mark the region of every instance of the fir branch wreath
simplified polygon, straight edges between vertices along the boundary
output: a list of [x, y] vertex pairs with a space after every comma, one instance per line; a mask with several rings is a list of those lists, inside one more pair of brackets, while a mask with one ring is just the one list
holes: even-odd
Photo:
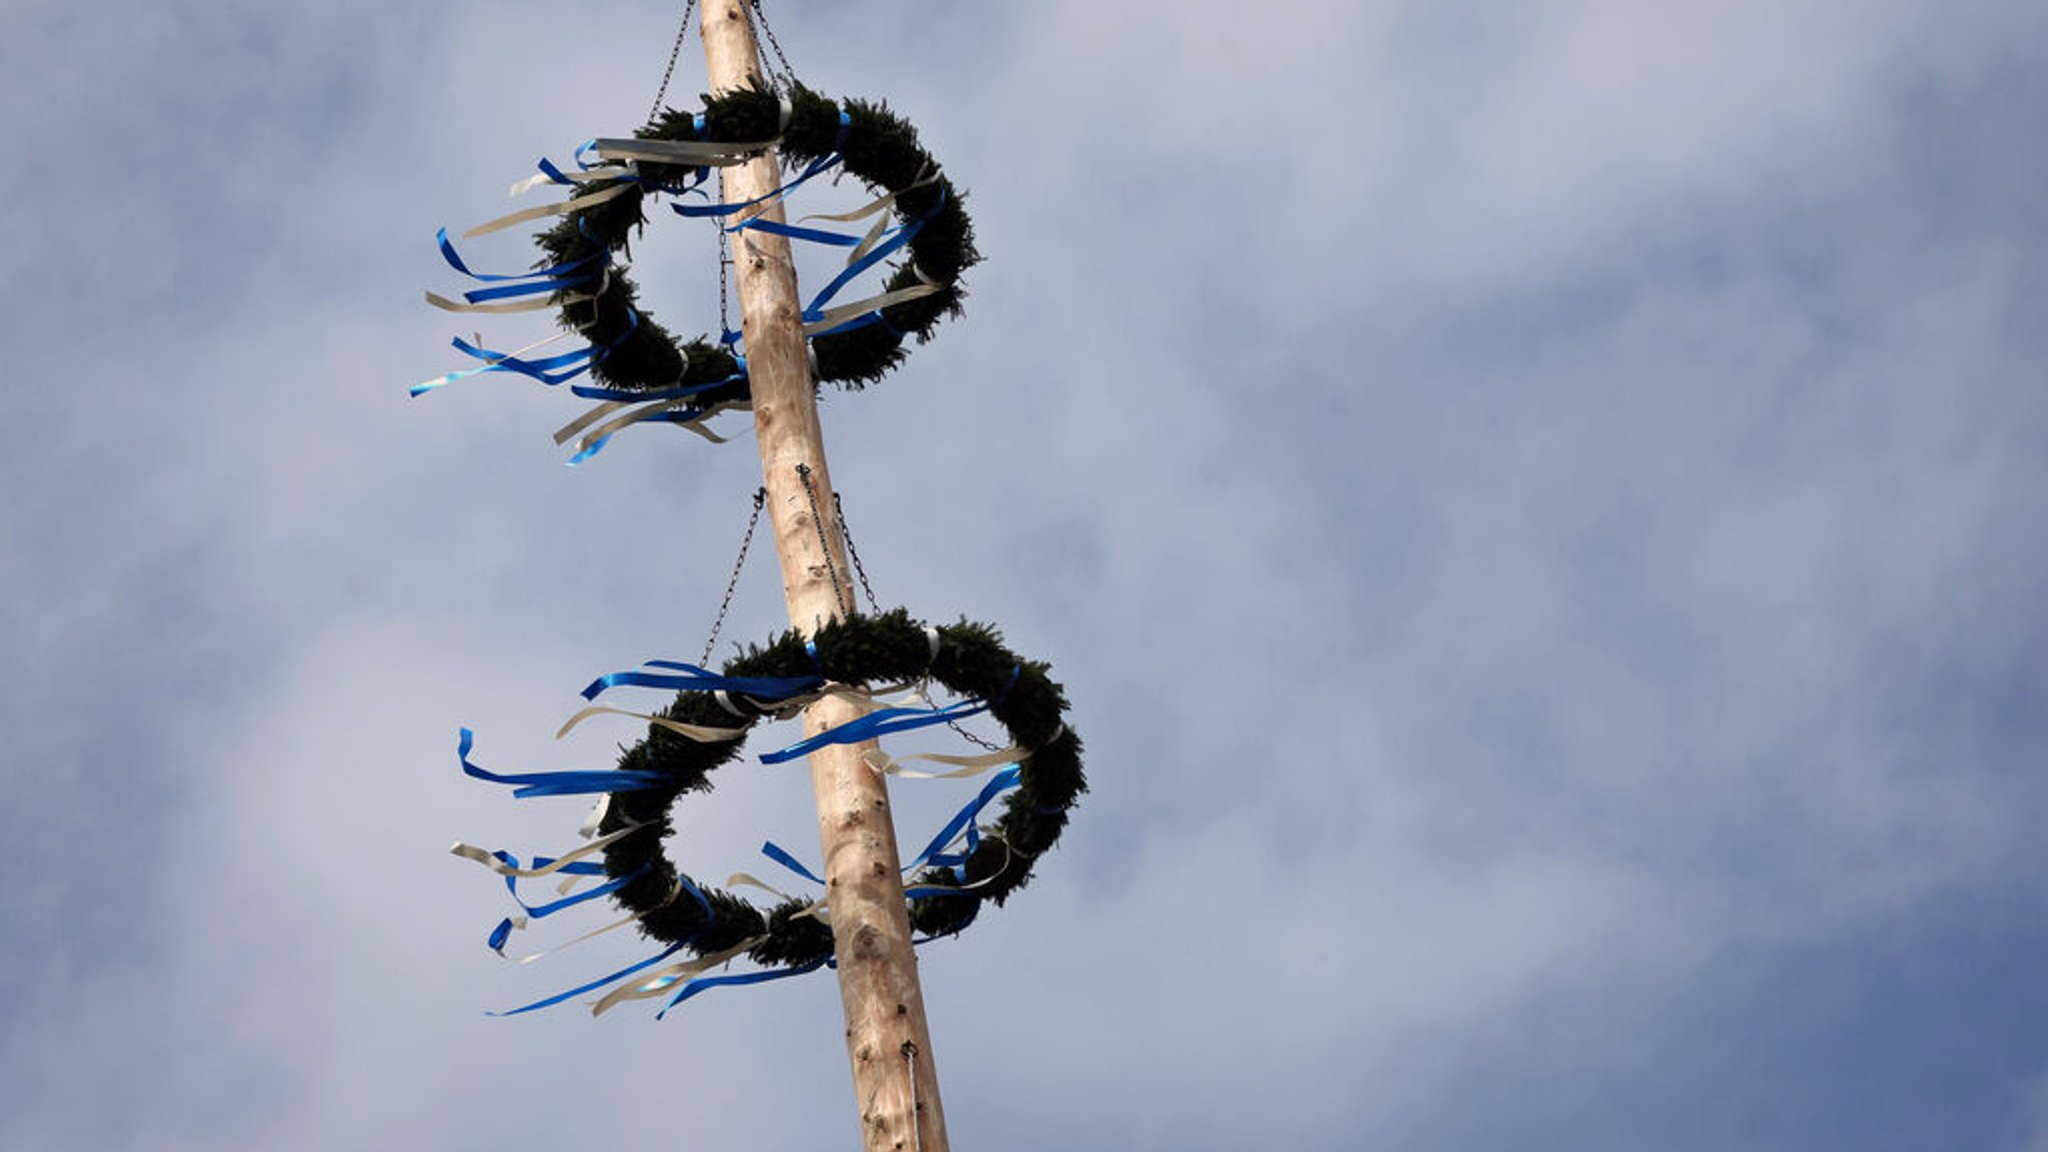
[[[889, 294], [928, 286], [930, 293], [879, 307], [872, 318], [812, 337], [817, 379], [856, 389], [879, 380], [905, 358], [905, 337], [928, 341], [940, 319], [961, 314], [964, 294], [959, 275], [980, 260], [961, 195], [918, 140], [915, 128], [884, 105], [851, 98], [838, 103], [792, 81], [787, 95], [761, 85], [705, 98], [701, 115], [667, 109], [635, 134], [635, 140], [680, 143], [776, 143], [786, 167], [810, 166], [837, 154], [845, 169], [879, 195], [894, 194], [893, 209], [901, 227], [915, 230], [905, 245], [909, 257], [885, 284]], [[724, 383], [695, 397], [698, 406], [747, 401], [750, 392], [740, 366], [726, 346], [701, 336], [683, 345], [637, 304], [637, 288], [626, 274], [613, 267], [599, 292], [561, 304], [561, 324], [584, 333], [604, 352], [593, 360], [592, 376], [622, 393]], [[627, 248], [631, 232], [645, 225], [647, 194], [685, 190], [706, 177], [703, 167], [639, 160], [627, 172], [580, 181], [577, 197], [623, 186], [623, 192], [564, 219], [537, 237], [547, 265], [601, 264]]]
[[[1018, 780], [999, 817], [958, 867], [928, 867], [912, 880], [909, 910], [912, 928], [926, 936], [953, 935], [969, 926], [986, 900], [999, 904], [1029, 881], [1035, 860], [1055, 845], [1085, 784], [1079, 737], [1063, 722], [1067, 705], [1062, 687], [1047, 676], [1048, 665], [1018, 658], [989, 625], [965, 621], [928, 628], [899, 609], [873, 615], [851, 615], [826, 623], [809, 642], [793, 630], [726, 663], [722, 674], [729, 678], [812, 678], [845, 685], [881, 684], [931, 678], [957, 695], [982, 700], [1024, 754], [1017, 760]], [[601, 836], [625, 833], [605, 846], [604, 869], [612, 881], [627, 880], [611, 896], [650, 938], [708, 957], [756, 941], [745, 954], [764, 967], [791, 968], [820, 965], [834, 952], [831, 928], [810, 914], [811, 902], [793, 898], [763, 912], [742, 897], [689, 882], [663, 852], [673, 803], [685, 793], [710, 790], [709, 771], [737, 756], [745, 737], [698, 741], [650, 723], [648, 737], [624, 750], [618, 766], [638, 779], [660, 776], [662, 785], [610, 793], [598, 830]], [[783, 705], [737, 693], [682, 691], [660, 717], [686, 725], [746, 729]]]

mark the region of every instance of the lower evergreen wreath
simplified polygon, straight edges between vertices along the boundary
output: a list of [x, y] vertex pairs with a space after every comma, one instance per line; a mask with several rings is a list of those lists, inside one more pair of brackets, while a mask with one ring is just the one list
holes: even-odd
[[[927, 868], [910, 882], [912, 929], [929, 936], [957, 933], [972, 923], [985, 900], [999, 904], [1028, 881], [1035, 860], [1055, 844], [1084, 785], [1079, 737], [1064, 724], [1065, 696], [1043, 663], [1023, 660], [1006, 648], [991, 626], [969, 622], [927, 628], [900, 609], [874, 616], [853, 615], [824, 625], [809, 643], [794, 630], [725, 664], [722, 677], [809, 685], [765, 698], [740, 692], [682, 691], [660, 718], [688, 726], [744, 729], [825, 683], [877, 685], [932, 679], [959, 696], [981, 700], [1020, 750], [1018, 781], [1000, 816], [959, 866]], [[612, 897], [636, 918], [643, 934], [705, 957], [757, 940], [745, 954], [764, 966], [796, 967], [821, 963], [833, 954], [831, 928], [810, 914], [811, 902], [793, 899], [762, 912], [740, 896], [691, 883], [663, 853], [673, 804], [683, 793], [710, 790], [709, 771], [737, 756], [745, 734], [721, 740], [695, 740], [653, 723], [646, 738], [625, 750], [618, 766], [638, 779], [657, 775], [665, 784], [611, 793], [598, 831], [605, 836], [632, 829], [605, 847], [605, 870], [613, 880], [627, 879]]]

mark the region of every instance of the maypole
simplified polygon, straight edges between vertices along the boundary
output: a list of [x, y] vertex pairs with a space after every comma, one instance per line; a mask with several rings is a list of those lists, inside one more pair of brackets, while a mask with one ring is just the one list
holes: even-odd
[[[884, 779], [862, 759], [875, 744], [821, 745], [809, 758], [851, 1066], [866, 1149], [915, 1148], [946, 1152], [946, 1129], [901, 878], [901, 864]], [[759, 229], [741, 234], [733, 256], [763, 479], [791, 626], [807, 636], [843, 611], [837, 574], [850, 571], [837, 519], [818, 515], [833, 499], [789, 240]], [[762, 86], [759, 47], [742, 0], [702, 0], [702, 34], [712, 94]], [[767, 197], [781, 184], [776, 152], [769, 150], [741, 165], [720, 169], [724, 200], [735, 204]], [[830, 695], [805, 710], [806, 733], [814, 735], [855, 720], [854, 706]], [[780, 199], [770, 199], [761, 213], [778, 224], [785, 220]]]
[[[752, 985], [837, 968], [863, 1146], [871, 1152], [946, 1152], [948, 1138], [913, 945], [957, 935], [1029, 882], [1035, 862], [1055, 845], [1086, 782], [1063, 690], [1043, 663], [1014, 654], [987, 623], [924, 624], [902, 609], [882, 611], [847, 540], [825, 454], [815, 392], [823, 382], [858, 388], [882, 379], [962, 303], [961, 273], [980, 260], [960, 194], [905, 121], [879, 102], [829, 99], [783, 74], [764, 78], [753, 20], [761, 0], [703, 0], [701, 23], [711, 90], [700, 113], [656, 106], [633, 136], [590, 139], [563, 165], [546, 159], [512, 193], [563, 189], [560, 202], [521, 209], [468, 230], [461, 241], [542, 220], [540, 268], [522, 273], [473, 272], [444, 228], [438, 244], [449, 267], [480, 285], [455, 298], [427, 292], [433, 306], [458, 314], [557, 312], [559, 331], [506, 353], [457, 337], [453, 346], [478, 364], [415, 385], [416, 397], [469, 378], [521, 376], [593, 404], [554, 435], [583, 464], [626, 429], [677, 426], [723, 444], [709, 423], [725, 411], [752, 410], [762, 473], [754, 513], [768, 512], [781, 566], [790, 631], [709, 668], [724, 606], [697, 665], [661, 659], [599, 677], [581, 692], [586, 703], [615, 690], [672, 690], [674, 702], [651, 714], [594, 702], [571, 715], [557, 736], [599, 716], [627, 716], [647, 726], [612, 769], [500, 774], [478, 766], [469, 729], [456, 742], [462, 772], [526, 797], [601, 796], [572, 847], [526, 858], [457, 842], [453, 851], [500, 874], [517, 906], [487, 937], [497, 954], [532, 923], [607, 896], [628, 914], [569, 943], [630, 926], [664, 948], [627, 967], [503, 1015], [540, 1010], [594, 993], [593, 1015], [632, 1001], [664, 998], [663, 1014], [708, 989]], [[823, 859], [821, 877], [772, 841], [761, 852], [821, 893], [795, 896], [742, 871], [720, 888], [695, 880], [666, 854], [673, 805], [710, 789], [710, 771], [739, 757], [755, 726], [802, 714], [804, 737], [755, 759], [766, 766], [808, 759]], [[641, 307], [627, 265], [630, 243], [661, 209], [716, 225], [732, 249], [741, 325], [716, 333], [681, 342]], [[885, 784], [887, 778], [986, 778], [978, 792], [904, 865]], [[860, 225], [858, 233], [788, 221], [783, 198], [828, 171], [856, 176], [876, 199], [825, 220]], [[806, 301], [799, 298], [791, 242], [846, 250], [844, 267]], [[884, 753], [879, 737], [952, 726], [983, 747], [973, 752]], [[998, 746], [958, 727], [982, 714], [1001, 726], [1009, 742]], [[521, 882], [557, 882], [556, 896], [530, 903]], [[782, 901], [764, 909], [728, 889], [766, 889]], [[755, 524], [751, 519], [731, 581], [736, 586]], [[850, 585], [858, 573], [870, 610], [860, 613]]]

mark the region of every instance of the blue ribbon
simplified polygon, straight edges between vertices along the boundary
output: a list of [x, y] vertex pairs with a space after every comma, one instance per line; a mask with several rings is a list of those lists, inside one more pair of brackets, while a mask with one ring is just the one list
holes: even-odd
[[699, 993], [717, 987], [757, 984], [807, 974], [825, 965], [825, 960], [817, 960], [795, 967], [713, 977], [698, 977], [687, 982], [668, 1003], [656, 1015], [657, 1020], [665, 1017], [666, 1012]]
[[849, 265], [813, 299], [803, 312], [806, 320], [814, 320], [822, 315], [823, 307], [849, 282], [881, 260], [892, 254], [909, 242], [945, 203], [944, 185], [941, 185], [941, 196], [932, 208], [917, 219], [901, 226], [889, 240], [879, 245], [859, 260]]
[[534, 278], [563, 276], [575, 271], [590, 263], [608, 261], [610, 253], [602, 249], [580, 258], [535, 271], [512, 274], [489, 274], [472, 271], [460, 258], [448, 237], [447, 228], [437, 230], [437, 242], [446, 262], [459, 272], [475, 280], [487, 282], [514, 281]]
[[716, 918], [716, 914], [707, 897], [690, 879], [687, 875], [678, 871], [676, 875], [679, 886], [696, 900], [705, 914], [707, 920]]
[[[1013, 765], [998, 773], [984, 786], [980, 793], [954, 816], [912, 862], [904, 867], [906, 872], [928, 863], [944, 865], [962, 865], [980, 840], [975, 822], [980, 813], [1001, 793], [1021, 783], [1021, 766]], [[970, 843], [966, 851], [956, 857], [939, 855], [943, 849], [957, 837], [964, 827], [969, 833]]]
[[486, 362], [480, 367], [448, 374], [439, 379], [414, 386], [409, 394], [417, 396], [458, 379], [487, 372], [506, 371], [526, 376], [548, 386], [556, 386], [583, 373], [633, 336], [638, 326], [639, 312], [629, 309], [627, 330], [608, 345], [591, 344], [576, 350], [537, 360], [529, 360], [470, 344], [458, 336], [452, 340], [453, 346], [467, 355]]
[[791, 854], [773, 842], [768, 840], [762, 847], [762, 853], [791, 871], [822, 887], [827, 882], [815, 875]]
[[[813, 162], [799, 176], [757, 197], [742, 203], [730, 204], [723, 203], [700, 205], [672, 204], [672, 210], [682, 216], [718, 218], [735, 214], [749, 208], [779, 199], [822, 172], [840, 163], [841, 157], [836, 150]], [[752, 222], [743, 222], [726, 230], [733, 232], [746, 230]]]
[[[627, 876], [584, 894], [537, 908], [525, 904], [517, 895], [514, 876], [505, 878], [515, 901], [535, 919], [543, 917], [575, 904], [609, 894], [648, 871], [652, 866], [651, 861]], [[686, 875], [677, 872], [678, 888], [696, 900], [708, 920], [717, 916], [705, 894]], [[514, 929], [512, 920], [507, 918], [500, 921], [490, 934], [487, 943], [491, 950], [503, 955], [503, 946]], [[603, 864], [577, 862], [561, 867], [558, 871], [583, 875], [603, 875], [605, 870]], [[501, 851], [492, 855], [516, 868], [520, 866], [516, 858]], [[533, 867], [541, 868], [552, 862], [551, 858], [536, 857]]]
[[[532, 361], [472, 345], [457, 336], [452, 341], [453, 346], [465, 354], [486, 363], [474, 372], [506, 371], [526, 376], [548, 386], [557, 385], [586, 371], [600, 350], [595, 344], [560, 355]], [[427, 389], [422, 385], [413, 390], [415, 395]]]
[[[703, 384], [678, 387], [647, 392], [600, 388], [586, 385], [571, 385], [572, 393], [582, 398], [629, 403], [676, 399], [702, 393], [746, 379], [743, 373], [736, 373], [723, 379]], [[687, 425], [701, 421], [711, 414], [712, 409], [692, 406], [687, 408], [667, 410], [643, 417], [639, 422], [661, 422]], [[573, 455], [565, 464], [571, 467], [579, 465], [601, 452], [622, 428], [596, 439]]]
[[[822, 336], [839, 334], [878, 323], [884, 324], [894, 336], [900, 340], [904, 334], [887, 323], [880, 309], [859, 315], [831, 328], [811, 334], [812, 339]], [[822, 318], [822, 310], [817, 315], [806, 317], [807, 323]]]
[[[963, 866], [979, 839], [976, 818], [999, 795], [1021, 783], [1021, 767], [1013, 764], [990, 779], [977, 796], [955, 814], [917, 857], [902, 870], [907, 872], [927, 864]], [[657, 1014], [657, 1020], [684, 1001], [710, 988], [749, 985], [806, 974], [831, 962], [822, 960], [790, 968], [691, 979]], [[486, 1013], [493, 1016], [510, 1016], [550, 1006], [613, 983], [664, 960], [685, 946], [687, 942], [675, 945], [656, 956], [598, 980], [511, 1011]], [[538, 908], [519, 903], [535, 918], [612, 892], [644, 873], [651, 864], [606, 885]], [[762, 845], [763, 854], [796, 874], [824, 888], [827, 883], [786, 850], [769, 840]], [[960, 895], [960, 889], [922, 884], [904, 889], [906, 898], [917, 899]], [[715, 915], [707, 897], [685, 874], [677, 873], [678, 884], [696, 899], [709, 918]], [[501, 921], [491, 934], [488, 944], [500, 954], [512, 930], [510, 918]], [[579, 874], [602, 873], [602, 864], [575, 861], [559, 870]], [[965, 829], [970, 840], [965, 852], [946, 856], [941, 851]], [[492, 855], [514, 867], [519, 867], [517, 859], [501, 851]], [[545, 867], [551, 858], [536, 857], [534, 867]], [[506, 877], [508, 889], [513, 888], [513, 877]]]
[[[602, 863], [590, 861], [578, 861], [561, 865], [553, 871], [568, 875], [605, 875], [605, 868]], [[514, 869], [521, 868], [517, 857], [504, 851], [495, 851], [491, 855]], [[536, 870], [543, 869], [554, 863], [556, 858], [537, 855], [532, 862], [531, 869]], [[516, 877], [506, 876], [508, 886]]]
[[573, 385], [570, 391], [579, 398], [604, 401], [635, 402], [677, 399], [705, 392], [746, 379], [743, 374], [736, 373], [725, 378], [707, 383], [650, 391], [641, 391], [604, 388], [591, 385]]
[[471, 344], [457, 336], [452, 342], [455, 347], [466, 354], [507, 370], [519, 371], [523, 369], [545, 373], [550, 370], [569, 366], [590, 358], [596, 351], [595, 345], [535, 360], [524, 359]]
[[[651, 861], [628, 874], [591, 889], [538, 906], [527, 905], [519, 896], [516, 885], [517, 878], [509, 876], [505, 877], [507, 887], [515, 902], [533, 918], [543, 918], [561, 910], [595, 899], [610, 895], [647, 872], [652, 866]], [[591, 875], [583, 866], [571, 864], [560, 871]], [[587, 865], [598, 874], [604, 874], [602, 864]], [[546, 866], [537, 859], [535, 867]]]
[[590, 273], [580, 275], [562, 276], [524, 283], [499, 284], [489, 287], [465, 291], [464, 298], [471, 303], [481, 303], [491, 300], [522, 296], [553, 293], [559, 291], [588, 285], [594, 278]]
[[583, 699], [592, 700], [611, 687], [644, 687], [685, 691], [727, 691], [767, 700], [777, 701], [797, 697], [823, 684], [823, 678], [817, 675], [793, 677], [728, 677], [688, 664], [657, 660], [646, 662], [645, 667], [668, 669], [679, 674], [668, 674], [631, 671], [612, 673], [599, 677], [582, 691]]
[[[582, 770], [508, 775], [489, 772], [473, 764], [468, 757], [473, 747], [473, 733], [467, 727], [460, 729], [458, 752], [464, 774], [489, 782], [514, 786], [513, 797], [518, 798], [541, 796], [587, 794], [645, 790], [669, 786], [672, 782], [660, 773], [613, 770]], [[498, 854], [500, 859], [511, 861], [509, 856]]]
[[493, 929], [487, 940], [488, 947], [493, 951], [503, 955], [504, 946], [514, 928], [511, 918], [505, 918]]
[[[565, 373], [552, 373], [540, 366], [550, 361], [532, 362], [468, 345], [459, 338], [454, 338], [453, 345], [466, 354], [487, 361], [480, 366], [448, 373], [434, 380], [415, 385], [409, 391], [409, 396], [416, 397], [462, 379], [495, 371], [511, 371], [537, 380], [551, 387], [577, 375], [589, 367], [588, 363]], [[577, 358], [591, 357], [596, 350], [594, 346], [566, 355]]]
[[754, 217], [728, 230], [735, 232], [746, 230], [757, 231], [778, 235], [801, 241], [837, 247], [856, 247], [864, 239], [861, 235], [788, 224], [767, 219], [763, 217]]
[[758, 758], [763, 764], [776, 764], [798, 758], [826, 745], [853, 743], [894, 733], [946, 723], [983, 712], [990, 706], [987, 702], [962, 701], [944, 708], [934, 709], [895, 707], [881, 709], [822, 732], [776, 752], [763, 754]]
[[673, 945], [659, 954], [596, 980], [545, 999], [506, 1012], [486, 1012], [487, 1017], [508, 1017], [556, 1005], [572, 998], [607, 986], [667, 959], [686, 946], [686, 942]]

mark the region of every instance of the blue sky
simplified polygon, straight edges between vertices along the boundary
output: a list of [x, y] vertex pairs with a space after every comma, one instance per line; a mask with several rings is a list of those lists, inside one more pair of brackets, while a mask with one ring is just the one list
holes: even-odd
[[[983, 251], [967, 313], [881, 386], [824, 402], [833, 471], [878, 594], [925, 617], [990, 619], [1068, 685], [1094, 788], [1030, 890], [921, 962], [954, 1141], [964, 1148], [2048, 1149], [2048, 754], [2048, 207], [2048, 12], [2018, 0], [1488, 4], [831, 5], [783, 0], [768, 11], [800, 77], [829, 94], [888, 98], [969, 192]], [[592, 674], [701, 649], [759, 473], [751, 447], [641, 429], [575, 470], [548, 441], [568, 398], [488, 379], [408, 401], [408, 385], [456, 366], [433, 230], [494, 216], [533, 160], [636, 125], [661, 77], [677, 7], [636, 1], [285, 6], [226, 0], [105, 7], [13, 0], [0, 21], [0, 278], [13, 354], [0, 408], [16, 436], [0, 463], [0, 707], [11, 880], [0, 888], [0, 1146], [18, 1150], [636, 1146], [807, 1148], [853, 1136], [835, 988], [824, 976], [700, 998], [675, 1015], [484, 1017], [639, 955], [615, 940], [515, 968], [482, 948], [500, 892], [445, 845], [555, 846], [581, 816], [464, 781], [450, 752], [466, 723], [491, 767], [601, 765], [624, 729], [549, 739]], [[762, 838], [809, 846], [806, 782], [756, 765], [683, 808], [677, 858], [704, 875], [756, 868]], [[674, 221], [635, 246], [642, 297], [683, 333], [716, 324], [703, 238]], [[725, 636], [763, 639], [783, 623], [771, 563], [755, 556]], [[900, 786], [905, 821], [927, 821], [965, 798], [942, 785]], [[673, 91], [704, 87], [693, 41]], [[479, 259], [525, 262], [515, 237]]]

